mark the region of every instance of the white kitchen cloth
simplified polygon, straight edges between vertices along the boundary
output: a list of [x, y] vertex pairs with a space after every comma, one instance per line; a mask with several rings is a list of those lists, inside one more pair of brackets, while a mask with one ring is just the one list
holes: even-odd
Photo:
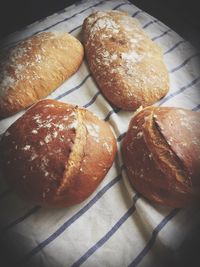
[[[65, 102], [76, 104], [87, 108], [103, 119], [109, 122], [116, 136], [118, 144], [118, 153], [114, 164], [101, 184], [89, 198], [80, 204], [69, 208], [55, 209], [49, 209], [31, 205], [17, 197], [1, 179], [0, 186], [0, 242], [11, 253], [10, 262], [16, 262], [12, 266], [51, 267], [84, 266], [89, 267], [112, 267], [135, 266], [152, 267], [172, 265], [173, 260], [178, 259], [178, 254], [182, 245], [200, 223], [200, 209], [173, 209], [151, 204], [134, 191], [130, 185], [123, 167], [120, 149], [121, 143], [133, 113], [112, 108], [99, 91], [84, 60], [78, 72], [52, 93], [49, 97]], [[200, 65], [198, 53], [188, 42], [184, 40], [175, 32], [159, 21], [127, 1], [123, 0], [114, 0], [108, 1], [91, 0], [80, 2], [24, 28], [20, 31], [10, 35], [1, 44], [1, 50], [7, 49], [27, 37], [43, 31], [66, 31], [80, 39], [82, 22], [92, 11], [114, 9], [128, 12], [132, 16], [139, 20], [145, 30], [151, 38], [163, 48], [165, 62], [168, 68], [170, 76], [170, 91], [166, 97], [156, 104], [160, 105], [181, 107], [197, 111], [200, 107]], [[16, 115], [0, 121], [0, 135], [4, 132], [23, 112]]]

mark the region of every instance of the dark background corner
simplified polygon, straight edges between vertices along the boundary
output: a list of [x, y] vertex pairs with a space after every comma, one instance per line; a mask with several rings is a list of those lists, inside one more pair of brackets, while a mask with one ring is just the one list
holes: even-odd
[[[198, 48], [200, 48], [200, 24], [198, 4], [198, 0], [191, 0], [187, 1], [179, 0], [129, 0], [134, 4], [143, 10], [160, 20], [178, 33], [184, 38], [189, 41]], [[36, 21], [52, 14], [78, 1], [70, 0], [0, 0], [0, 39], [10, 33], [18, 30], [26, 25], [30, 24]]]

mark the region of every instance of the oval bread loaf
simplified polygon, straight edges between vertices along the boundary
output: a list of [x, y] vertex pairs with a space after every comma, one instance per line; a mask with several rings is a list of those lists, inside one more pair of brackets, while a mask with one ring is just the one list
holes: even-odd
[[127, 170], [128, 176], [134, 188], [150, 200], [167, 206], [176, 207], [182, 207], [186, 206], [199, 205], [200, 197], [200, 113], [179, 108], [165, 107], [148, 107], [141, 111], [131, 120], [128, 131], [123, 142], [122, 150], [125, 165]]
[[74, 37], [67, 33], [53, 32], [42, 32], [21, 42], [15, 47], [10, 49], [10, 51], [0, 60], [0, 119], [11, 115], [31, 105], [42, 98], [46, 97], [48, 95], [59, 86], [68, 78], [77, 71], [83, 59], [84, 50], [82, 44]]
[[85, 19], [83, 25], [83, 35], [84, 45], [89, 67], [99, 87], [103, 94], [111, 103], [120, 108], [127, 110], [134, 110], [141, 106], [146, 106], [155, 102], [167, 94], [169, 87], [169, 81], [168, 72], [164, 63], [161, 49], [146, 34], [137, 21], [125, 13], [117, 11], [109, 11], [105, 12], [95, 12]]
[[33, 106], [6, 131], [0, 143], [0, 161], [2, 170], [5, 177], [8, 182], [23, 198], [43, 206], [56, 207], [69, 206], [80, 202], [87, 198], [96, 188], [105, 176], [112, 164], [116, 153], [116, 140], [108, 124], [98, 118], [92, 113], [82, 108], [53, 100], [42, 100]]

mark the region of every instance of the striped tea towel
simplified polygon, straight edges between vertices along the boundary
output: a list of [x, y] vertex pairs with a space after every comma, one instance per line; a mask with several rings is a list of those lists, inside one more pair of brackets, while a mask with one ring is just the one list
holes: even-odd
[[[174, 262], [178, 261], [178, 256], [182, 246], [199, 225], [200, 221], [200, 211], [196, 209], [172, 209], [151, 204], [134, 191], [130, 185], [125, 173], [120, 151], [121, 142], [133, 113], [112, 108], [99, 91], [88, 69], [86, 60], [77, 72], [48, 97], [62, 101], [79, 105], [87, 108], [104, 120], [109, 122], [113, 129], [117, 138], [118, 152], [115, 162], [106, 177], [94, 193], [82, 203], [69, 208], [53, 209], [42, 208], [23, 201], [14, 194], [1, 179], [0, 194], [0, 242], [12, 257], [6, 258], [11, 266], [54, 267], [82, 266], [89, 267], [109, 267], [140, 266], [147, 267], [168, 266]], [[144, 29], [152, 39], [161, 46], [164, 52], [164, 59], [170, 74], [171, 89], [167, 96], [156, 104], [160, 105], [181, 107], [197, 111], [200, 107], [200, 64], [198, 53], [190, 44], [161, 22], [144, 12], [126, 0], [90, 0], [82, 1], [31, 25], [24, 28], [20, 31], [12, 34], [1, 43], [2, 52], [25, 38], [40, 32], [53, 30], [66, 31], [79, 38], [83, 21], [92, 11], [109, 9], [125, 11], [140, 21]], [[10, 124], [24, 113], [20, 112], [16, 115], [0, 121], [0, 135], [4, 132]]]

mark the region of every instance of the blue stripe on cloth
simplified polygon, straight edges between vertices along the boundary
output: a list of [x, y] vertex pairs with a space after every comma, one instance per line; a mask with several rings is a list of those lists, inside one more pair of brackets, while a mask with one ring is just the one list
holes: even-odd
[[178, 66], [170, 70], [170, 73], [172, 73], [180, 69], [186, 65], [191, 59], [196, 57], [199, 56], [200, 53], [198, 53], [200, 52], [196, 53], [188, 58], [184, 60], [185, 61]]
[[154, 230], [153, 229], [152, 235], [149, 241], [144, 248], [136, 257], [131, 263], [128, 267], [136, 267], [146, 255], [150, 250], [153, 246], [156, 240], [156, 238], [158, 234], [163, 228], [180, 210], [181, 209], [174, 209], [158, 224]]
[[125, 137], [126, 133], [125, 131], [124, 133], [120, 134], [117, 139], [117, 142], [121, 142], [121, 140]]
[[167, 101], [177, 95], [181, 93], [190, 87], [196, 84], [200, 81], [200, 75], [199, 77], [195, 79], [188, 84], [182, 87], [178, 90], [173, 93], [170, 94], [164, 98], [160, 101], [159, 102], [158, 106], [160, 106]]
[[104, 119], [106, 121], [108, 121], [111, 115], [114, 113], [116, 114], [117, 113], [122, 109], [119, 108], [115, 108], [117, 109], [112, 109], [106, 116]]
[[75, 262], [70, 266], [73, 267], [77, 267], [84, 263], [91, 255], [101, 247], [112, 237], [115, 232], [119, 230], [119, 229], [126, 221], [135, 211], [136, 210], [135, 205], [136, 202], [139, 197], [139, 196], [137, 193], [134, 197], [134, 203], [126, 212], [117, 222], [100, 240], [96, 243], [82, 256]]
[[14, 221], [2, 228], [1, 233], [0, 231], [0, 236], [6, 233], [6, 231], [13, 227], [14, 226], [25, 220], [25, 219], [29, 217], [35, 213], [42, 208], [40, 206], [36, 206], [34, 207], [22, 216], [18, 218]]
[[200, 109], [200, 104], [199, 104], [193, 108], [191, 109], [194, 111], [196, 111]]
[[89, 78], [91, 77], [91, 74], [88, 74], [81, 82], [80, 84], [66, 91], [65, 93], [61, 94], [54, 98], [56, 100], [58, 100], [75, 91], [79, 89], [88, 79]]
[[141, 10], [139, 10], [135, 12], [132, 16], [132, 17], [136, 17], [138, 14], [143, 13], [145, 12]]
[[171, 52], [181, 44], [187, 42], [184, 40], [182, 40], [178, 42], [165, 52], [164, 51], [164, 55], [165, 55]]
[[152, 24], [158, 22], [158, 19], [154, 19], [156, 20], [152, 20], [144, 25], [143, 27], [144, 29], [148, 27]]
[[122, 6], [127, 5], [131, 5], [132, 7], [132, 3], [123, 3], [119, 4], [115, 7], [112, 9], [115, 10]]
[[108, 121], [110, 118], [112, 114], [117, 113], [113, 110], [109, 111], [109, 112], [104, 119], [106, 121]]
[[153, 42], [154, 41], [164, 36], [173, 30], [171, 29], [169, 29], [167, 30], [161, 34], [157, 36], [152, 38]]
[[74, 28], [68, 32], [70, 34], [76, 30], [82, 27], [82, 24]]
[[85, 108], [89, 107], [91, 105], [96, 101], [97, 97], [101, 94], [99, 90], [88, 103], [83, 106]]

